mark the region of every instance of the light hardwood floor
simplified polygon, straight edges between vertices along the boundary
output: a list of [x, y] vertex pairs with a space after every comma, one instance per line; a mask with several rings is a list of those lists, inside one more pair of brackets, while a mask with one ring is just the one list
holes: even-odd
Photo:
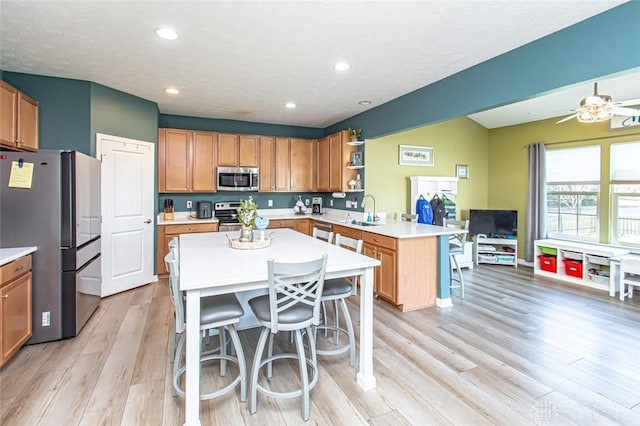
[[[374, 309], [374, 368], [378, 388], [364, 393], [354, 382], [355, 369], [349, 368], [346, 356], [320, 358], [320, 382], [311, 395], [311, 424], [352, 425], [498, 424], [503, 425], [549, 424], [576, 425], [640, 424], [640, 297], [623, 303], [602, 292], [533, 277], [530, 269], [483, 265], [466, 273], [466, 299], [454, 298], [454, 308], [434, 308], [402, 313], [377, 300]], [[71, 340], [26, 346], [0, 372], [0, 425], [181, 425], [184, 419], [183, 400], [172, 396], [167, 351], [168, 337], [173, 321], [166, 281], [106, 298], [80, 335]], [[275, 400], [259, 395], [257, 414], [250, 415], [236, 392], [201, 404], [204, 425], [245, 425], [302, 424], [299, 399]], [[273, 386], [296, 384], [297, 366], [286, 361], [274, 368]], [[254, 330], [240, 332], [250, 362], [258, 332]], [[205, 385], [219, 385], [218, 370], [213, 366], [202, 368]], [[350, 307], [357, 326], [358, 298], [352, 298]], [[280, 346], [287, 346], [286, 339], [280, 339]]]

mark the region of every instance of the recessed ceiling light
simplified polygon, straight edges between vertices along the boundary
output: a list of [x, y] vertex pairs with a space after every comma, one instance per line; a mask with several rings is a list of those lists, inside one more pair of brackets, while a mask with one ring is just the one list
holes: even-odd
[[165, 27], [159, 27], [161, 28], [156, 28], [155, 31], [156, 35], [166, 40], [176, 40], [178, 37], [178, 35], [173, 29]]
[[368, 100], [363, 100], [358, 102], [359, 105], [363, 105], [364, 106], [372, 104], [372, 101]]
[[177, 88], [173, 87], [168, 87], [167, 89], [166, 87], [164, 91], [168, 94], [175, 95], [180, 93], [180, 92]]
[[289, 109], [293, 109], [296, 108], [296, 104], [293, 102], [287, 102], [285, 105], [285, 107]]
[[351, 65], [346, 62], [339, 62], [334, 65], [334, 69], [337, 71], [345, 71], [350, 69], [351, 67]]

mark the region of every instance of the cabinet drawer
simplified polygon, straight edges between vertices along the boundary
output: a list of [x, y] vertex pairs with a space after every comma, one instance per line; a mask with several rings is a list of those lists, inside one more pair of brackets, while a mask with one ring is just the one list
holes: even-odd
[[269, 223], [268, 228], [270, 229], [285, 228], [294, 228], [294, 219], [287, 219], [283, 220], [270, 220]]
[[27, 255], [0, 267], [0, 285], [4, 284], [9, 281], [31, 270], [31, 255]]
[[176, 225], [165, 225], [165, 235], [173, 235], [185, 233], [217, 232], [218, 230], [218, 223], [202, 223], [200, 224]]
[[333, 225], [333, 230], [334, 234], [339, 234], [346, 237], [358, 240], [362, 239], [362, 231], [355, 229], [339, 225]]
[[396, 239], [391, 237], [381, 235], [367, 232], [362, 232], [362, 238], [364, 242], [374, 245], [388, 248], [394, 250], [396, 249]]

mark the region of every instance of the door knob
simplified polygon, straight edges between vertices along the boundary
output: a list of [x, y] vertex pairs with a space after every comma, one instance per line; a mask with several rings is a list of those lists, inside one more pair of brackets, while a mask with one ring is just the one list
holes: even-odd
[[146, 219], [144, 223], [148, 223], [146, 224], [152, 223], [152, 220], [150, 219]]

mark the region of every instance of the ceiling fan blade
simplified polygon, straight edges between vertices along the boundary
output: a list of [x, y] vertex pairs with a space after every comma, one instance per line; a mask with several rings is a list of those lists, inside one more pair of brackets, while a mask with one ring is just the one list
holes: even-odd
[[617, 102], [614, 103], [615, 106], [629, 106], [640, 105], [640, 98], [635, 98], [637, 99], [633, 99]]
[[630, 116], [640, 116], [640, 109], [627, 108], [621, 107], [617, 107], [613, 106], [612, 111], [615, 115]]
[[578, 113], [577, 113], [566, 117], [556, 122], [556, 124], [559, 124], [567, 121], [578, 116]]

